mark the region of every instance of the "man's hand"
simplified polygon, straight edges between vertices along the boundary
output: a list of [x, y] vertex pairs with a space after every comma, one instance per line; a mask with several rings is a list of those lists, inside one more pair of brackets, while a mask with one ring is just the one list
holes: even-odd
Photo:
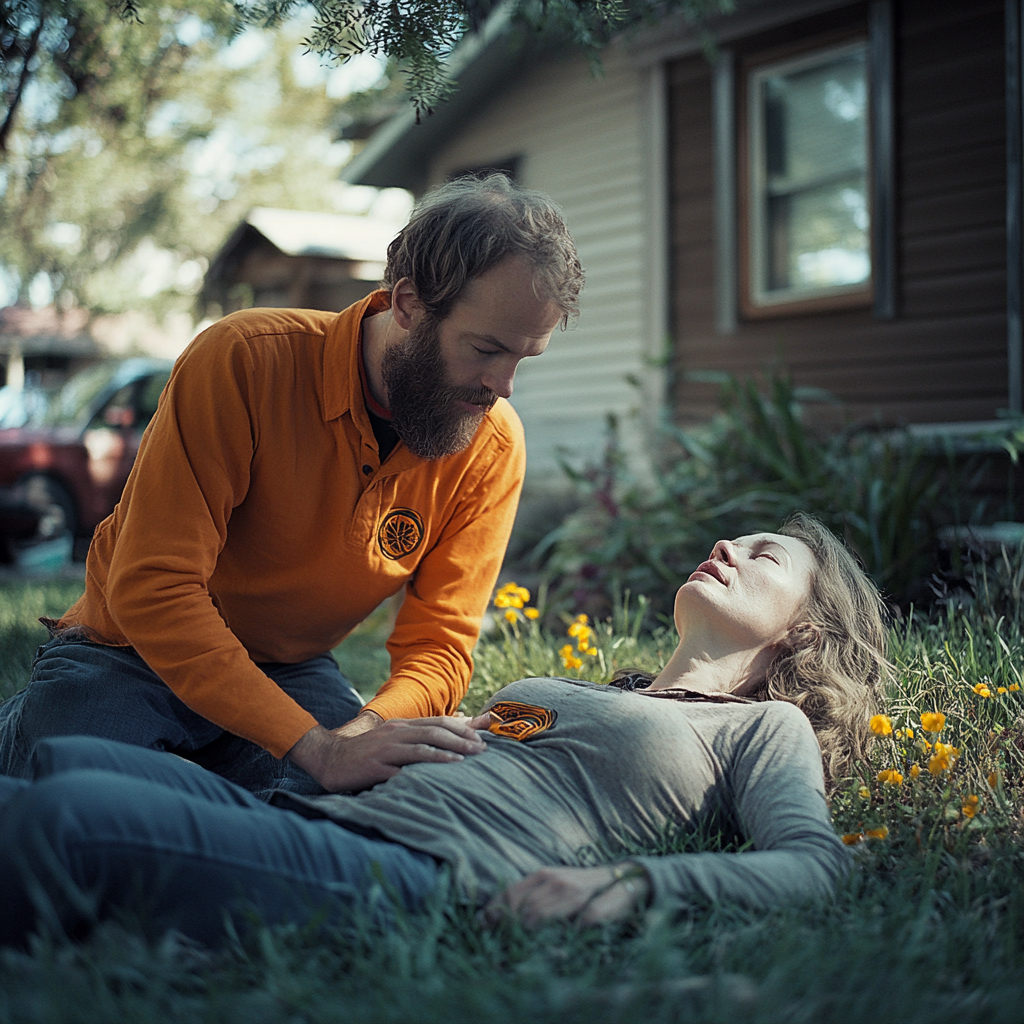
[[394, 718], [375, 725], [372, 720], [380, 717], [368, 710], [344, 726], [330, 731], [319, 725], [313, 727], [292, 747], [287, 756], [313, 777], [329, 792], [356, 791], [369, 788], [394, 776], [404, 765], [423, 762], [456, 762], [487, 749], [477, 732], [488, 727], [492, 718], [488, 713], [475, 718], [438, 717], [407, 720]]
[[491, 925], [497, 924], [506, 915], [518, 916], [525, 927], [535, 927], [551, 919], [572, 920], [582, 926], [623, 920], [647, 904], [651, 890], [649, 879], [638, 865], [624, 863], [590, 868], [550, 867], [536, 871], [512, 885], [490, 901], [483, 911], [484, 920]]

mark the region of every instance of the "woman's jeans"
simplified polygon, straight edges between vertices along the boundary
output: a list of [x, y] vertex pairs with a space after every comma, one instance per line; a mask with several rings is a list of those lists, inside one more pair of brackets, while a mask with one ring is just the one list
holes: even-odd
[[431, 856], [383, 839], [357, 834], [327, 819], [313, 819], [263, 803], [244, 790], [176, 756], [89, 737], [63, 737], [38, 743], [26, 768], [34, 781], [0, 777], [0, 944], [22, 945], [33, 931], [83, 938], [98, 921], [125, 917], [137, 922], [151, 939], [173, 929], [210, 946], [225, 941], [226, 923], [242, 934], [253, 924], [329, 925], [344, 919], [347, 908], [378, 896], [377, 910], [397, 905], [415, 911], [438, 882], [438, 864]]
[[[278, 759], [251, 741], [230, 734], [186, 706], [132, 648], [102, 645], [60, 635], [38, 649], [28, 687], [0, 705], [0, 775], [24, 776], [30, 752], [38, 741], [51, 736], [91, 735], [156, 750], [170, 751], [192, 760], [266, 800], [274, 790], [283, 789], [310, 795], [324, 792], [313, 778], [286, 758]], [[358, 715], [363, 701], [341, 673], [332, 655], [325, 654], [297, 664], [261, 663], [257, 666], [326, 728], [336, 728]]]

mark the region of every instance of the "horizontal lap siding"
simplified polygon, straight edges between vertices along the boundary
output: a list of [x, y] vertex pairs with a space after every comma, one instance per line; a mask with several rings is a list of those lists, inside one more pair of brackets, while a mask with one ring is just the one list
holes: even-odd
[[627, 415], [637, 404], [637, 396], [626, 377], [643, 373], [644, 331], [649, 313], [644, 303], [647, 286], [646, 140], [642, 137], [641, 75], [612, 48], [603, 57], [603, 77], [592, 77], [587, 61], [579, 57], [550, 61], [526, 72], [520, 81], [486, 104], [450, 145], [439, 152], [432, 164], [432, 180], [441, 181], [453, 170], [519, 157], [518, 172], [522, 185], [546, 192], [562, 207], [587, 274], [579, 321], [565, 333], [556, 332], [544, 357], [523, 361], [517, 373], [513, 403], [526, 426], [529, 477], [535, 481], [558, 477], [556, 459], [559, 448], [580, 455], [598, 452], [607, 411]]
[[[897, 319], [877, 322], [867, 309], [743, 322], [734, 335], [720, 336], [714, 329], [713, 165], [710, 72], [702, 58], [678, 60], [668, 66], [671, 157], [672, 316], [677, 358], [673, 397], [677, 414], [684, 420], [704, 418], [715, 409], [716, 388], [686, 379], [694, 371], [721, 370], [747, 375], [782, 365], [799, 384], [826, 388], [847, 404], [844, 414], [857, 419], [918, 422], [990, 419], [1006, 404], [1005, 127], [1003, 4], [995, 0], [917, 2], [896, 0], [897, 54]], [[838, 412], [822, 407], [820, 418], [834, 421]], [[767, 39], [750, 41], [752, 50], [775, 43]]]

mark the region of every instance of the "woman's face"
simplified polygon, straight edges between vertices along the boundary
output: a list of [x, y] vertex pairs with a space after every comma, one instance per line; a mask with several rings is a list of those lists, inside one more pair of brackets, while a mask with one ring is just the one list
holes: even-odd
[[810, 595], [815, 560], [809, 548], [801, 540], [776, 534], [760, 533], [716, 543], [710, 557], [695, 570], [677, 593], [675, 604], [675, 624], [682, 637], [687, 627], [697, 625], [715, 630], [746, 648], [758, 648], [778, 643], [799, 620]]

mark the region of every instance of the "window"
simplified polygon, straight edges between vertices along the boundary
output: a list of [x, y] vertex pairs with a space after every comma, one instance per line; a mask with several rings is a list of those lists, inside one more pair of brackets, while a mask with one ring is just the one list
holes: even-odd
[[740, 168], [746, 184], [741, 197], [741, 237], [745, 243], [743, 312], [750, 316], [868, 303], [871, 297], [872, 265], [869, 177], [869, 112], [867, 42], [859, 39], [774, 61], [747, 64], [743, 84], [746, 136], [740, 140], [746, 166]]

